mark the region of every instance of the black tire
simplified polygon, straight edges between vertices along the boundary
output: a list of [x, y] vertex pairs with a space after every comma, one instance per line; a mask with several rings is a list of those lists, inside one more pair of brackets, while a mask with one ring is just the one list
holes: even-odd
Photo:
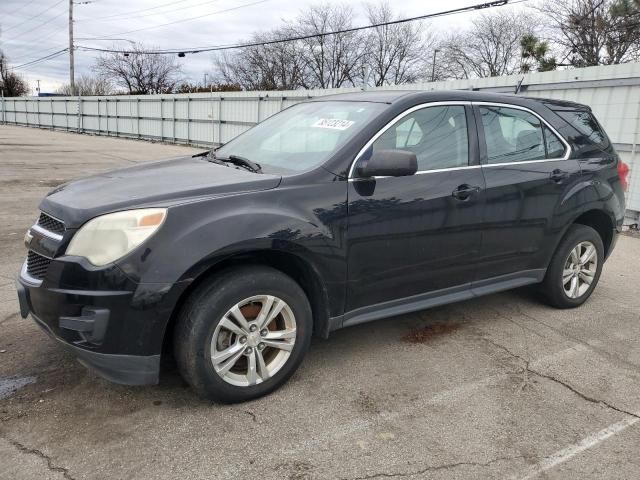
[[[553, 307], [564, 309], [577, 307], [581, 305], [589, 298], [596, 286], [600, 277], [604, 261], [604, 248], [602, 240], [598, 232], [589, 226], [575, 224], [570, 227], [554, 253], [541, 288], [546, 301]], [[576, 298], [571, 298], [567, 293], [563, 284], [563, 272], [568, 258], [572, 250], [582, 242], [590, 242], [596, 248], [597, 262], [596, 270], [592, 282], [586, 291]]]
[[[233, 403], [246, 401], [266, 395], [277, 389], [289, 379], [301, 363], [309, 347], [312, 331], [312, 314], [308, 299], [300, 286], [292, 279], [278, 270], [258, 265], [251, 265], [231, 269], [213, 278], [197, 288], [186, 301], [178, 317], [174, 335], [174, 349], [177, 365], [182, 376], [201, 397], [224, 403]], [[230, 308], [243, 300], [257, 295], [271, 295], [283, 300], [287, 304], [294, 316], [296, 325], [295, 342], [287, 360], [273, 376], [255, 385], [243, 386], [232, 385], [222, 378], [215, 370], [211, 359], [212, 349], [212, 339], [216, 328]]]

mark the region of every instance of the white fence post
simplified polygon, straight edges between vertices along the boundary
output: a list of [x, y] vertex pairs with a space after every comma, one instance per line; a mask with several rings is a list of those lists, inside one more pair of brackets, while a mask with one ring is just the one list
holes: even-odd
[[176, 143], [176, 123], [177, 119], [176, 108], [176, 100], [175, 95], [172, 99], [172, 129], [172, 133], [173, 143]]
[[140, 128], [140, 100], [139, 96], [136, 96], [136, 128], [137, 138], [141, 139]]
[[222, 96], [219, 97], [218, 106], [218, 144], [222, 146], [222, 101], [224, 100]]
[[78, 112], [77, 117], [77, 131], [78, 133], [82, 133], [82, 128], [83, 130], [82, 123], [82, 98], [79, 94], [78, 96], [77, 105]]
[[214, 107], [213, 84], [211, 84], [210, 89], [210, 101], [209, 99], [210, 105], [211, 127], [211, 149], [214, 150], [215, 148], [215, 126]]
[[190, 145], [190, 125], [191, 121], [190, 114], [190, 108], [191, 98], [189, 95], [187, 98], [187, 121], [186, 119], [187, 125], [187, 134], [186, 143]]

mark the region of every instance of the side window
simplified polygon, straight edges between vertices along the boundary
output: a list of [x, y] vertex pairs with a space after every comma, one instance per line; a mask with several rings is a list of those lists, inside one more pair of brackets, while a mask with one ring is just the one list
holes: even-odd
[[609, 143], [608, 138], [594, 116], [589, 111], [583, 110], [577, 110], [573, 111], [556, 111], [557, 114], [571, 125], [580, 135], [578, 139], [582, 138], [581, 144], [591, 144], [604, 149], [609, 148]]
[[426, 107], [416, 111], [402, 118], [383, 133], [372, 145], [372, 151], [392, 149], [406, 150], [415, 153], [417, 157], [419, 171], [459, 167], [468, 165], [468, 137], [465, 111], [464, 106], [442, 106]]
[[420, 127], [413, 116], [407, 120], [399, 124], [396, 128], [396, 148], [400, 149], [411, 146], [417, 145], [420, 141], [422, 137], [422, 131]]
[[494, 164], [546, 159], [544, 138], [541, 122], [535, 115], [522, 110], [505, 107], [481, 106], [480, 110], [485, 137], [487, 150], [488, 164]]
[[544, 126], [544, 130], [545, 144], [547, 152], [547, 158], [552, 159], [556, 159], [563, 158], [566, 152], [566, 147], [560, 140], [548, 127]]

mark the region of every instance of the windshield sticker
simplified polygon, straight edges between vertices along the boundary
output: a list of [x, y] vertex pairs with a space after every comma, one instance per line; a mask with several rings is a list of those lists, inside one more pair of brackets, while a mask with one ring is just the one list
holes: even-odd
[[320, 128], [326, 128], [340, 130], [346, 130], [354, 124], [354, 121], [347, 120], [341, 119], [332, 119], [320, 119], [310, 126]]

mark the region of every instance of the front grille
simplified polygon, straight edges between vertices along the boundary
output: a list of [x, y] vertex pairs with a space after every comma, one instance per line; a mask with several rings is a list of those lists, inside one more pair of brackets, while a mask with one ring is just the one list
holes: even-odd
[[54, 218], [43, 212], [40, 213], [37, 224], [44, 229], [49, 231], [60, 235], [64, 234], [65, 228], [64, 223]]
[[51, 262], [51, 259], [40, 255], [30, 250], [27, 257], [27, 273], [34, 278], [43, 279], [47, 272], [48, 267]]

